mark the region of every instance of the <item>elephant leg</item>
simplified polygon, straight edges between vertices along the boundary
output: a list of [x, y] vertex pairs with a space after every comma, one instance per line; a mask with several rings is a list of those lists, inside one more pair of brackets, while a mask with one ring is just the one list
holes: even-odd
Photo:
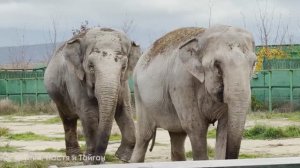
[[215, 154], [215, 159], [220, 160], [224, 160], [226, 157], [227, 139], [227, 129], [228, 118], [227, 113], [224, 113], [222, 117], [218, 120], [217, 130], [216, 143], [215, 151], [216, 155]]
[[129, 162], [133, 163], [138, 162], [144, 162], [145, 156], [150, 140], [153, 138], [155, 130], [151, 130], [150, 132], [150, 128], [148, 129], [143, 128], [139, 130], [137, 134], [137, 138], [136, 142], [131, 158]]
[[63, 124], [65, 135], [66, 153], [67, 156], [77, 156], [81, 153], [77, 138], [77, 122], [78, 118], [76, 117], [69, 117], [64, 114], [70, 114], [70, 111], [68, 107], [61, 105], [58, 103], [56, 104]]
[[117, 107], [115, 115], [115, 119], [120, 130], [122, 135], [121, 145], [120, 146], [116, 152], [116, 156], [121, 160], [127, 162], [130, 160], [135, 144], [136, 141], [135, 136], [135, 128], [134, 123], [132, 118], [131, 97], [128, 82], [125, 82], [124, 87], [123, 96], [120, 102], [122, 102]]
[[[208, 124], [198, 107], [198, 101], [196, 97], [195, 96], [195, 90], [189, 85], [188, 84], [185, 88], [181, 86], [177, 88], [173, 88], [170, 92], [171, 99], [174, 106], [182, 127], [183, 129], [187, 134], [191, 142], [192, 149], [193, 155], [193, 160], [206, 160], [208, 159], [207, 152], [207, 139], [206, 141], [207, 134]], [[176, 90], [175, 92], [171, 92], [172, 90]]]
[[185, 149], [184, 144], [187, 134], [185, 133], [178, 133], [170, 132], [169, 130], [169, 134], [171, 139], [171, 160], [174, 161], [184, 161], [186, 160], [185, 153]]
[[130, 106], [126, 106], [122, 105], [118, 107], [115, 115], [115, 119], [119, 128], [121, 132], [122, 137], [121, 144], [117, 151], [116, 152], [116, 156], [121, 160], [127, 162], [129, 161], [133, 151], [135, 144], [135, 130], [134, 123], [131, 116], [131, 108]]
[[[193, 129], [188, 132], [189, 140], [190, 138], [192, 148], [193, 156], [193, 160], [208, 160], [207, 149], [207, 134], [208, 124], [206, 125], [202, 123], [201, 125], [205, 126], [203, 127], [198, 128], [192, 127]], [[200, 123], [202, 122], [200, 121], [199, 121]]]
[[138, 92], [138, 89], [135, 89], [135, 97], [137, 116], [138, 120], [136, 130], [137, 130], [136, 139], [136, 143], [134, 148], [133, 153], [129, 162], [144, 162], [146, 152], [150, 141], [153, 137], [156, 130], [155, 123], [146, 115], [152, 113], [147, 113], [146, 109], [142, 103]]
[[[85, 114], [85, 116], [80, 117], [83, 129], [83, 130], [85, 137], [86, 145], [86, 149], [85, 154], [88, 155], [93, 155], [95, 152], [96, 145], [97, 139], [96, 135], [97, 131], [98, 121], [98, 117], [87, 116], [90, 114], [88, 113], [89, 114]], [[94, 113], [97, 114], [97, 113], [98, 112]]]
[[77, 156], [81, 153], [80, 151], [80, 147], [77, 138], [77, 118], [75, 119], [64, 119], [63, 122], [65, 134], [66, 150], [66, 154], [67, 156], [71, 156], [73, 155]]

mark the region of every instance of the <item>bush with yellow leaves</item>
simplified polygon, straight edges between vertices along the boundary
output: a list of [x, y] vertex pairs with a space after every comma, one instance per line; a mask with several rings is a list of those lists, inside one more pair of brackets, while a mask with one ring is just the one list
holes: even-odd
[[257, 61], [255, 69], [256, 72], [262, 70], [263, 64], [263, 62], [264, 58], [269, 60], [272, 59], [286, 59], [290, 57], [286, 52], [278, 48], [275, 48], [263, 47], [259, 49], [256, 54], [257, 56]]

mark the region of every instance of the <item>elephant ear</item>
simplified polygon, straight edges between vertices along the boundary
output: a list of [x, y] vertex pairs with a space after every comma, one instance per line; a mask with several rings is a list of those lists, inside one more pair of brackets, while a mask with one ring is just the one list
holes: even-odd
[[75, 72], [76, 76], [81, 80], [83, 80], [85, 75], [82, 63], [83, 61], [83, 54], [81, 44], [81, 38], [75, 38], [68, 41], [67, 42], [64, 49], [64, 56], [67, 62], [68, 68]]
[[141, 51], [140, 46], [135, 43], [136, 42], [131, 42], [131, 47], [128, 60], [128, 66], [127, 71], [128, 69], [128, 74], [132, 74], [134, 68], [137, 62], [141, 55]]
[[200, 49], [198, 41], [198, 39], [194, 38], [193, 38], [182, 44], [179, 49], [179, 57], [184, 66], [187, 70], [189, 72], [195, 77], [202, 83], [204, 82], [205, 75], [204, 73], [204, 69], [202, 65], [202, 59], [200, 55]]

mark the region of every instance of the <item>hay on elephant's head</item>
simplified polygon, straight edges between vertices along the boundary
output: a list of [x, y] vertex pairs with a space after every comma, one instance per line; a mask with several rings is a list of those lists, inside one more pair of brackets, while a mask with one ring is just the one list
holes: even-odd
[[168, 33], [159, 39], [155, 41], [149, 53], [149, 55], [154, 57], [155, 56], [163, 52], [168, 48], [172, 47], [176, 47], [181, 43], [190, 39], [193, 37], [197, 36], [205, 31], [205, 29], [204, 28], [190, 27], [186, 27], [188, 28], [183, 28], [177, 29]]

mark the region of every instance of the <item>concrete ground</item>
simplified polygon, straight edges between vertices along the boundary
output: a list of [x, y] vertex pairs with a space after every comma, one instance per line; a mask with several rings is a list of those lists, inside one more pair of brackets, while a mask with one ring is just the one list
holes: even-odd
[[[53, 141], [44, 141], [36, 140], [32, 141], [14, 140], [9, 140], [3, 137], [0, 137], [0, 146], [8, 145], [17, 147], [18, 151], [16, 152], [0, 152], [0, 160], [12, 161], [16, 161], [32, 159], [47, 159], [55, 157], [65, 156], [65, 154], [61, 152], [40, 152], [44, 149], [51, 148], [59, 150], [65, 148], [65, 143], [63, 139], [64, 135], [62, 124], [59, 122], [51, 124], [45, 122], [52, 118], [58, 117], [54, 115], [38, 115], [36, 116], [13, 116], [9, 117], [5, 116], [0, 116], [0, 127], [9, 129], [10, 133], [18, 133], [31, 132], [49, 137], [61, 138], [61, 140]], [[267, 157], [283, 157], [300, 156], [300, 138], [289, 138], [291, 139], [268, 140], [243, 140], [240, 153], [245, 154], [266, 156]], [[156, 138], [156, 144], [152, 152], [147, 151], [146, 158], [146, 162], [170, 161], [170, 139], [167, 131], [158, 128]], [[256, 124], [265, 124], [275, 126], [300, 125], [300, 122], [295, 122], [277, 119], [278, 120], [248, 120], [246, 126], [246, 127], [250, 127]], [[109, 143], [107, 153], [114, 154], [120, 144], [120, 141], [114, 141]], [[191, 147], [189, 139], [187, 137], [185, 144], [186, 151], [191, 151]], [[114, 123], [112, 133], [119, 133], [118, 127]], [[208, 139], [209, 146], [214, 147], [215, 139]], [[80, 141], [81, 146], [86, 142]]]

